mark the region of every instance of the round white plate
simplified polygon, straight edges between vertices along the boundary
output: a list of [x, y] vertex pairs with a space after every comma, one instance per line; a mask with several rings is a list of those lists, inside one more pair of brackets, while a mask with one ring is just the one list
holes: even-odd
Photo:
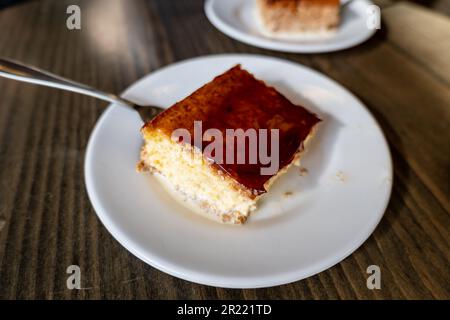
[[198, 283], [222, 287], [239, 288], [252, 288], [279, 285], [302, 279], [322, 271], [339, 262], [359, 247], [371, 234], [382, 217], [390, 196], [392, 181], [392, 166], [388, 147], [382, 132], [374, 119], [361, 102], [337, 83], [313, 70], [292, 62], [263, 56], [245, 55], [221, 55], [198, 58], [177, 63], [146, 76], [126, 90], [124, 96], [136, 102], [165, 106], [169, 106], [236, 64], [240, 63], [257, 77], [274, 86], [295, 103], [303, 105], [319, 115], [323, 121], [301, 163], [309, 172], [301, 177], [298, 167], [291, 170], [274, 184], [270, 192], [262, 202], [259, 210], [242, 226], [222, 225], [196, 214], [172, 197], [152, 175], [135, 172], [142, 140], [139, 130], [142, 124], [137, 113], [116, 105], [110, 106], [100, 118], [90, 138], [86, 154], [85, 175], [88, 193], [95, 210], [105, 227], [128, 250], [147, 263], [174, 276]]
[[367, 40], [377, 31], [366, 26], [370, 7], [373, 3], [367, 0], [355, 0], [347, 4], [343, 10], [341, 23], [336, 33], [328, 38], [323, 38], [299, 40], [280, 40], [267, 37], [261, 33], [260, 29], [255, 17], [255, 4], [254, 0], [207, 0], [205, 3], [205, 11], [208, 18], [213, 25], [221, 31], [232, 38], [257, 47], [287, 52], [304, 53], [313, 53], [328, 52], [346, 49], [357, 45]]

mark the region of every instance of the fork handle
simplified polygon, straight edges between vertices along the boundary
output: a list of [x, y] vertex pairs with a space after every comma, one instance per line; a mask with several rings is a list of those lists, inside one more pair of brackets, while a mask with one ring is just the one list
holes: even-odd
[[61, 77], [40, 69], [16, 62], [11, 60], [0, 58], [0, 75], [7, 78], [39, 85], [61, 89], [78, 93], [90, 96], [110, 102], [119, 104], [133, 108], [133, 103], [122, 98], [114, 94], [104, 92], [89, 86]]

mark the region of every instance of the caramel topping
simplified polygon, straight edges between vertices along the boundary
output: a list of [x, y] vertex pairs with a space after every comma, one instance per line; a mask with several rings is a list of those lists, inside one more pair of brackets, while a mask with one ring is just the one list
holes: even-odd
[[[159, 130], [170, 136], [176, 129], [186, 128], [194, 138], [194, 121], [202, 121], [202, 133], [211, 128], [215, 128], [223, 132], [223, 144], [225, 153], [227, 148], [226, 139], [226, 129], [269, 129], [279, 129], [279, 169], [283, 168], [292, 161], [297, 151], [303, 149], [303, 142], [320, 119], [315, 115], [304, 108], [293, 104], [275, 89], [256, 79], [238, 65], [213, 80], [199, 89], [183, 100], [175, 104], [144, 126], [145, 130]], [[269, 165], [261, 163], [259, 157], [256, 163], [252, 164], [248, 162], [249, 149], [248, 140], [245, 148], [246, 156], [246, 164], [212, 163], [218, 168], [254, 194], [260, 194], [266, 192], [264, 185], [274, 175], [261, 175], [261, 168]], [[202, 141], [202, 150], [212, 142]], [[211, 159], [215, 156], [204, 152], [204, 156]], [[269, 136], [268, 143], [268, 154], [271, 154]], [[235, 145], [235, 153], [239, 151], [239, 146]]]

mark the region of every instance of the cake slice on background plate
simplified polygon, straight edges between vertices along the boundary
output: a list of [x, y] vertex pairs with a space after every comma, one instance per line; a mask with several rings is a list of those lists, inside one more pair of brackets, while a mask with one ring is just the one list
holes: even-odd
[[141, 130], [145, 142], [141, 152], [141, 160], [137, 167], [139, 171], [148, 171], [161, 174], [168, 183], [186, 198], [197, 203], [208, 217], [223, 223], [242, 224], [255, 209], [257, 200], [269, 190], [271, 184], [293, 164], [298, 164], [300, 156], [320, 119], [315, 115], [304, 108], [293, 104], [275, 89], [258, 80], [239, 65], [227, 71], [163, 112], [143, 126]]
[[256, 18], [261, 28], [263, 34], [270, 37], [290, 39], [331, 35], [336, 31], [340, 20], [340, 0], [256, 0]]

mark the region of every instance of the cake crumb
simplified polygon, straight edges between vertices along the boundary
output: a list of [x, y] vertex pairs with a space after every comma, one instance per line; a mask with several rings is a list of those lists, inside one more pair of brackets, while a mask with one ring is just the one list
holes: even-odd
[[247, 221], [247, 217], [242, 215], [240, 215], [236, 217], [235, 224], [243, 224]]
[[289, 191], [285, 192], [284, 195], [285, 197], [289, 197], [293, 195], [293, 192]]
[[336, 174], [335, 178], [337, 178], [335, 179], [341, 182], [345, 182], [347, 179], [344, 173], [345, 172], [339, 171]]
[[138, 162], [136, 166], [136, 171], [138, 172], [142, 172], [146, 171], [146, 167], [144, 161], [143, 162], [142, 160]]
[[300, 167], [299, 170], [299, 174], [300, 176], [304, 176], [308, 174], [308, 172], [307, 168], [303, 167]]

